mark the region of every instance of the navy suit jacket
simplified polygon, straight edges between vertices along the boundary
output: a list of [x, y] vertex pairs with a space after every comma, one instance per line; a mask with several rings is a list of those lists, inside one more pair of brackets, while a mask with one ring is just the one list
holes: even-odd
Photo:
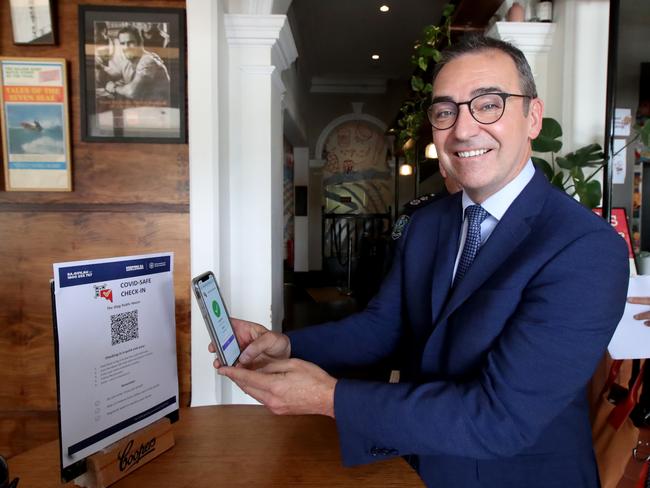
[[335, 386], [335, 415], [344, 465], [353, 465], [399, 455], [412, 456], [425, 483], [432, 487], [559, 488], [597, 487], [599, 483], [593, 452], [585, 388], [621, 317], [625, 305], [629, 268], [626, 244], [606, 222], [552, 186], [539, 170], [504, 215], [458, 286], [450, 289], [462, 220], [461, 193], [443, 198], [416, 212], [400, 241], [392, 268], [377, 296], [370, 302], [366, 310], [341, 321], [303, 329], [290, 334], [292, 356], [312, 361], [331, 372], [375, 364], [394, 354], [401, 341], [408, 341], [408, 358], [398, 384], [342, 379]]

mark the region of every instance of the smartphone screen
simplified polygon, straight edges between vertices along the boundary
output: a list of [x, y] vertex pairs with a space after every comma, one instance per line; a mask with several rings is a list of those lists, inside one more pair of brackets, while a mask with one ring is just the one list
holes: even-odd
[[240, 350], [231, 324], [213, 274], [209, 273], [202, 279], [197, 280], [196, 283], [199, 293], [199, 299], [203, 301], [204, 309], [207, 313], [208, 326], [212, 329], [214, 339], [218, 341], [224, 356], [225, 361], [227, 366], [232, 366], [238, 358], [240, 354]]

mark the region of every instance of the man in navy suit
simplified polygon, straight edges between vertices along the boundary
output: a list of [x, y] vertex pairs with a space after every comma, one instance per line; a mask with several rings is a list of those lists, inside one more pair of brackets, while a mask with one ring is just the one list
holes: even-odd
[[[540, 133], [544, 103], [538, 98], [531, 71], [521, 51], [506, 43], [476, 36], [464, 40], [447, 51], [436, 68], [429, 116], [441, 165], [464, 191], [436, 201], [415, 213], [401, 237], [391, 272], [366, 310], [341, 321], [303, 329], [285, 336], [248, 322], [235, 321], [236, 332], [243, 348], [240, 368], [215, 367], [277, 414], [324, 414], [336, 419], [343, 462], [349, 466], [400, 455], [407, 457], [429, 487], [551, 488], [597, 487], [599, 483], [592, 446], [585, 386], [604, 352], [623, 311], [627, 291], [628, 263], [626, 246], [608, 224], [549, 183], [531, 164], [531, 141]], [[409, 354], [398, 384], [344, 379], [341, 373], [351, 368], [376, 364], [406, 345]]]

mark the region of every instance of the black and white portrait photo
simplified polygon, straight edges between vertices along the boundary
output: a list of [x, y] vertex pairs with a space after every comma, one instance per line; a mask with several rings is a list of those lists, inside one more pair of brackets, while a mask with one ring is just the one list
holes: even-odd
[[83, 30], [82, 98], [84, 102], [84, 140], [98, 140], [117, 141], [136, 140], [143, 142], [178, 142], [184, 138], [185, 127], [184, 116], [184, 50], [185, 42], [182, 24], [182, 12], [174, 9], [108, 8], [80, 6], [81, 25]]

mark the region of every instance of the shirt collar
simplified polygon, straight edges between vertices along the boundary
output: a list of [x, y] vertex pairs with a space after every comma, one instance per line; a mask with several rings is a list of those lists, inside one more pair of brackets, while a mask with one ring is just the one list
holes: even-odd
[[[488, 213], [499, 222], [509, 207], [525, 187], [533, 178], [535, 171], [532, 161], [529, 159], [524, 167], [517, 176], [500, 190], [486, 199], [481, 205]], [[462, 197], [463, 217], [467, 207], [475, 204], [467, 194], [463, 191]]]

